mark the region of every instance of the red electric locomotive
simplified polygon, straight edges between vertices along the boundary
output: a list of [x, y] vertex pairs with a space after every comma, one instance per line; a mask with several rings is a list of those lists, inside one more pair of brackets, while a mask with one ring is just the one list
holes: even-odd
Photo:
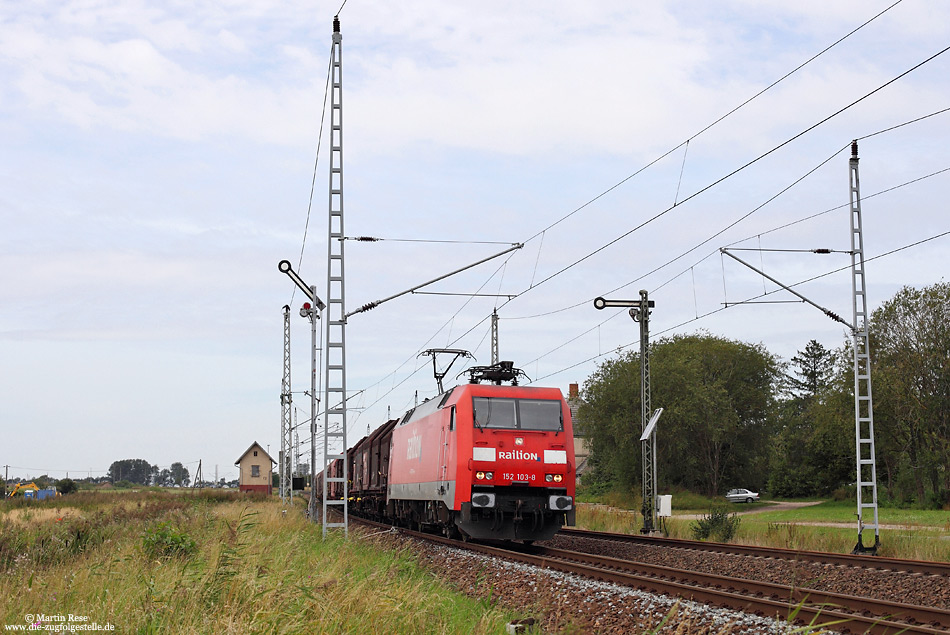
[[[497, 365], [470, 369], [473, 383], [455, 387], [407, 412], [401, 419], [390, 420], [346, 452], [350, 512], [418, 529], [438, 529], [447, 535], [465, 538], [533, 541], [551, 538], [562, 525], [574, 525], [575, 461], [570, 410], [559, 389], [515, 386], [519, 371], [508, 361]], [[329, 498], [338, 499], [343, 495], [340, 483], [330, 483]], [[330, 476], [342, 476], [343, 460], [331, 463]], [[484, 385], [477, 383], [481, 378], [494, 383]], [[501, 385], [502, 381], [512, 381], [512, 386]], [[316, 477], [319, 489], [323, 474]]]
[[[500, 379], [495, 384], [471, 384], [458, 386], [408, 412], [392, 429], [386, 516], [416, 526], [441, 527], [446, 533], [479, 539], [542, 540], [552, 537], [562, 525], [574, 525], [575, 461], [570, 410], [559, 389], [500, 385]], [[489, 377], [504, 377], [514, 371], [510, 362], [501, 362], [501, 373]]]

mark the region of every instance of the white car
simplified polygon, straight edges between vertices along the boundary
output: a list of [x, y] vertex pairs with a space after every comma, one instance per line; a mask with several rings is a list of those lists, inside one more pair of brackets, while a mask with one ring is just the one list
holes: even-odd
[[759, 499], [759, 494], [746, 489], [738, 488], [740, 489], [733, 489], [728, 491], [726, 495], [726, 499], [731, 502], [735, 502], [739, 503], [743, 502], [747, 503], [751, 503]]

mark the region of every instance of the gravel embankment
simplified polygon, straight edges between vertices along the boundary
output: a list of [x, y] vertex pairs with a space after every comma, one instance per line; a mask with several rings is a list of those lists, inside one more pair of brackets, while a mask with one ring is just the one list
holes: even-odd
[[658, 633], [685, 635], [758, 635], [786, 633], [791, 630], [784, 622], [648, 593], [612, 584], [588, 580], [579, 576], [557, 572], [491, 558], [464, 550], [426, 543], [388, 532], [372, 537], [391, 547], [409, 546], [430, 571], [458, 590], [471, 596], [489, 599], [519, 612], [523, 617], [537, 619], [536, 633], [593, 633], [628, 634], [651, 633], [666, 620]]
[[851, 567], [695, 551], [658, 546], [634, 544], [563, 535], [559, 535], [545, 543], [549, 546], [647, 563], [738, 578], [771, 582], [779, 584], [918, 605], [950, 609], [950, 577], [915, 574], [883, 570], [855, 568]]

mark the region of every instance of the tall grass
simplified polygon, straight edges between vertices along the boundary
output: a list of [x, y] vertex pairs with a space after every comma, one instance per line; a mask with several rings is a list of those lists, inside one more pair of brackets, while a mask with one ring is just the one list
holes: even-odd
[[60, 545], [69, 535], [56, 520], [26, 524], [0, 521], [0, 536], [13, 554], [1, 563], [0, 596], [5, 597], [0, 614], [6, 624], [23, 623], [25, 614], [83, 615], [100, 624], [110, 623], [120, 633], [460, 633], [503, 633], [509, 615], [496, 606], [451, 593], [404, 552], [380, 552], [372, 544], [331, 532], [324, 541], [320, 527], [307, 522], [298, 509], [285, 510], [275, 501], [189, 501], [183, 506], [169, 503], [163, 512], [156, 505], [137, 515], [125, 508], [126, 494], [94, 511], [86, 509], [73, 523], [86, 523], [93, 538], [71, 548]]

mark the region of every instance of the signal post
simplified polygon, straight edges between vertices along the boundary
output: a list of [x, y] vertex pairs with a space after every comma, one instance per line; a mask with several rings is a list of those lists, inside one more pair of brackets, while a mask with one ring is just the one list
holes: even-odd
[[656, 458], [656, 424], [663, 409], [659, 409], [654, 413], [651, 406], [651, 389], [649, 355], [649, 319], [650, 311], [654, 306], [654, 302], [648, 299], [648, 292], [641, 289], [639, 300], [609, 300], [599, 296], [594, 301], [594, 306], [599, 310], [606, 308], [629, 308], [629, 314], [633, 320], [640, 323], [641, 400], [641, 428], [642, 490], [642, 511], [645, 522], [640, 533], [651, 534], [657, 531], [657, 481]]

